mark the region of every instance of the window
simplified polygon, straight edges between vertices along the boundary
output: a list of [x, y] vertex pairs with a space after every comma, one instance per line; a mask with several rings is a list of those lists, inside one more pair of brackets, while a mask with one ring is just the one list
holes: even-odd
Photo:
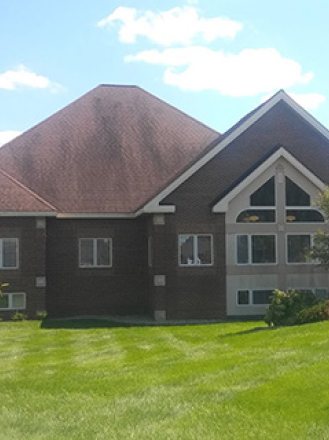
[[25, 309], [26, 307], [26, 302], [25, 293], [19, 292], [21, 293], [5, 293], [1, 296], [0, 297], [0, 310], [12, 310]]
[[236, 222], [239, 223], [275, 223], [276, 219], [275, 210], [273, 209], [265, 209], [259, 210], [255, 209], [257, 210], [246, 210], [241, 212], [238, 216]]
[[311, 261], [307, 254], [311, 247], [312, 243], [311, 236], [307, 234], [303, 235], [287, 235], [287, 259], [288, 263], [307, 263]]
[[310, 196], [302, 189], [290, 179], [287, 176], [285, 180], [286, 182], [286, 206], [310, 206]]
[[18, 238], [2, 238], [0, 241], [0, 269], [18, 269]]
[[112, 240], [109, 238], [82, 238], [79, 240], [80, 248], [80, 259], [79, 264], [81, 268], [93, 268], [112, 267]]
[[246, 289], [242, 290], [237, 290], [237, 306], [262, 306], [270, 304], [270, 298], [273, 293], [273, 289], [259, 289], [251, 290]]
[[250, 206], [275, 206], [275, 181], [274, 177], [272, 177], [264, 184], [258, 189], [250, 196]]
[[207, 234], [192, 235], [191, 234], [187, 235], [179, 235], [178, 241], [179, 253], [179, 262], [180, 266], [193, 266], [208, 265], [208, 266], [213, 264], [212, 240], [212, 236]]
[[289, 223], [297, 222], [304, 223], [311, 223], [313, 222], [322, 223], [324, 222], [324, 218], [322, 214], [318, 211], [313, 209], [295, 209], [293, 210], [290, 209], [286, 210], [286, 221]]
[[237, 259], [237, 264], [272, 264], [276, 263], [276, 235], [237, 235], [236, 239]]

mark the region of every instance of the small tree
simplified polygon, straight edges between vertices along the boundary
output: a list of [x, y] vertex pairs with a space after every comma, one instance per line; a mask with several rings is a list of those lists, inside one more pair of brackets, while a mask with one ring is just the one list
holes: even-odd
[[[313, 246], [310, 253], [312, 258], [319, 261], [320, 265], [321, 265], [328, 270], [329, 268], [329, 232], [322, 230], [318, 230], [318, 232], [314, 235]], [[329, 189], [327, 186], [319, 195], [316, 201], [316, 205], [323, 213], [327, 222], [329, 219]]]

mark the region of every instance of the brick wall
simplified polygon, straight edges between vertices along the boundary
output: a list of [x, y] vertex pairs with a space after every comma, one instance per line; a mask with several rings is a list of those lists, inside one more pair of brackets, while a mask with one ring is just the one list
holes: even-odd
[[[149, 313], [149, 305], [147, 267], [147, 241], [146, 222], [144, 218], [133, 220], [60, 220], [52, 219], [48, 221], [47, 232], [47, 309], [50, 316], [95, 315], [131, 314], [135, 315]], [[111, 268], [95, 268], [91, 269], [79, 268], [79, 238], [111, 238], [113, 247], [113, 264]]]
[[[45, 250], [46, 234], [44, 228], [36, 228], [36, 218], [17, 218], [4, 217], [0, 219], [0, 238], [6, 238], [10, 237], [19, 239], [19, 265], [18, 269], [12, 269], [0, 270], [0, 281], [6, 283], [10, 283], [8, 287], [4, 288], [4, 292], [25, 292], [26, 296], [26, 309], [21, 311], [27, 314], [29, 318], [34, 318], [37, 312], [45, 310], [45, 287], [36, 287], [37, 278], [45, 277]], [[5, 319], [9, 319], [15, 311], [12, 309], [7, 311], [0, 311], [0, 316]]]

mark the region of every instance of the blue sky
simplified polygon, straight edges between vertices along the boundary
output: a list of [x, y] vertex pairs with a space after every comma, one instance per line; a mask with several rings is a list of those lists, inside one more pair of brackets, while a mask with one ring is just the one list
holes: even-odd
[[329, 83], [328, 78], [329, 2], [325, 0], [279, 0], [275, 2], [266, 0], [141, 0], [137, 1], [121, 0], [58, 0], [54, 1], [34, 0], [0, 0], [0, 145], [19, 133], [30, 128], [99, 84], [136, 84], [208, 125], [222, 132], [276, 91], [283, 88], [324, 125], [329, 127]]

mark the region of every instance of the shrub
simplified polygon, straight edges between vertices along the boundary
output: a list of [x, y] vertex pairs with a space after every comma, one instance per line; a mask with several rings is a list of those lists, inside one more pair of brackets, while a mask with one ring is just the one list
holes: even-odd
[[271, 303], [268, 308], [264, 320], [269, 325], [281, 326], [290, 325], [294, 325], [299, 323], [298, 315], [302, 310], [310, 308], [321, 302], [311, 291], [299, 291], [293, 290], [289, 292], [280, 291], [276, 289], [271, 297]]
[[36, 319], [39, 320], [44, 320], [47, 316], [47, 312], [44, 310], [40, 311], [37, 311], [36, 314]]
[[303, 309], [298, 313], [297, 318], [297, 323], [299, 324], [303, 324], [317, 322], [324, 320], [328, 320], [329, 318], [329, 300], [325, 300], [327, 301], [322, 301], [319, 303], [309, 308]]
[[16, 311], [12, 316], [11, 319], [13, 321], [23, 321], [27, 319], [27, 315], [21, 312]]

